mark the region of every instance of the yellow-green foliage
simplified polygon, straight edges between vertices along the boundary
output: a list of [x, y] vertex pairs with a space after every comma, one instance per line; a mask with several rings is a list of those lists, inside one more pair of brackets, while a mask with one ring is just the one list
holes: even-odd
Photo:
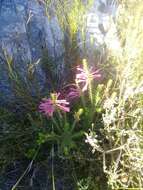
[[[121, 50], [117, 56], [114, 61], [119, 64], [115, 65], [117, 73], [116, 79], [117, 83], [114, 83], [114, 88], [111, 89], [112, 92], [117, 90], [118, 94], [115, 98], [115, 102], [111, 108], [111, 112], [106, 108], [106, 112], [104, 116], [104, 123], [106, 123], [105, 128], [106, 134], [109, 139], [111, 146], [110, 148], [113, 149], [118, 145], [121, 149], [118, 154], [112, 154], [112, 163], [109, 170], [107, 172], [109, 176], [108, 181], [112, 188], [112, 189], [121, 188], [125, 189], [131, 187], [135, 188], [142, 189], [143, 185], [142, 171], [141, 168], [143, 163], [143, 159], [142, 144], [143, 146], [142, 127], [143, 122], [142, 118], [143, 98], [143, 16], [143, 5], [141, 0], [127, 0], [122, 2], [119, 7], [118, 22], [119, 35], [120, 33]], [[110, 119], [115, 119], [111, 126]], [[110, 104], [111, 102], [111, 96], [109, 95]], [[113, 131], [117, 134], [113, 136]], [[107, 107], [107, 99], [106, 102], [105, 100]], [[123, 114], [121, 118], [121, 113]]]
[[[104, 125], [104, 129], [102, 131], [108, 143], [107, 143], [102, 140], [103, 145], [101, 147], [97, 137], [94, 133], [90, 132], [87, 136], [87, 140], [92, 147], [94, 152], [96, 150], [103, 153], [103, 167], [104, 171], [107, 175], [108, 179], [108, 183], [111, 189], [143, 189], [143, 172], [142, 168], [143, 164], [143, 131], [142, 133], [143, 125], [143, 52], [143, 5], [141, 0], [128, 0], [124, 1], [120, 1], [121, 3], [118, 10], [117, 25], [120, 45], [120, 49], [117, 49], [116, 56], [113, 51], [108, 51], [108, 55], [110, 58], [110, 64], [114, 63], [114, 66], [116, 73], [114, 76], [116, 80], [110, 81], [106, 84], [105, 84], [102, 92], [100, 96], [103, 100], [103, 104], [100, 105], [104, 111], [102, 115]], [[111, 161], [108, 163], [109, 159]]]
[[[76, 32], [80, 29], [81, 29], [81, 25], [82, 27], [84, 23], [84, 16], [89, 7], [92, 5], [93, 1], [94, 0], [89, 0], [85, 3], [84, 4], [82, 0], [71, 0], [73, 1], [65, 0], [57, 0], [55, 4], [56, 8], [56, 14], [59, 21], [63, 29], [68, 29], [70, 33], [71, 37], [73, 37]], [[48, 5], [51, 3], [49, 0]]]
[[143, 66], [143, 19], [142, 15], [143, 11], [143, 5], [141, 0], [127, 0], [122, 3], [120, 8], [119, 9], [119, 17], [118, 21], [119, 25], [119, 29], [121, 40], [123, 46], [123, 50], [121, 59], [119, 63], [120, 65], [121, 70], [125, 69], [124, 70], [127, 75], [128, 72], [128, 76], [129, 78], [129, 73], [132, 80], [134, 77], [134, 82], [138, 82], [138, 80], [142, 81], [143, 77], [143, 69], [141, 69]]

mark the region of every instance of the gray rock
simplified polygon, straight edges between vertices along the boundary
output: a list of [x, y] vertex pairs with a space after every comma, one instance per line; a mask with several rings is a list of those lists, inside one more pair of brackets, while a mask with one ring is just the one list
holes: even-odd
[[36, 75], [40, 87], [43, 88], [46, 80], [45, 74], [41, 67], [39, 60], [42, 56], [44, 50], [47, 50], [48, 54], [53, 60], [57, 59], [60, 63], [60, 69], [63, 63], [63, 58], [62, 56], [64, 52], [63, 41], [63, 34], [58, 22], [56, 16], [53, 17], [49, 20], [46, 14], [46, 11], [43, 3], [38, 2], [40, 1], [34, 0], [1, 0], [0, 3], [0, 96], [10, 98], [12, 93], [10, 85], [8, 81], [8, 73], [6, 68], [5, 57], [3, 52], [5, 51], [8, 56], [12, 58], [14, 63], [14, 67], [18, 70], [23, 78], [26, 78], [27, 72], [30, 64], [33, 64], [33, 67], [36, 71]]
[[111, 39], [109, 39], [109, 33], [111, 38], [112, 35], [112, 39], [118, 40], [117, 39], [115, 22], [116, 18], [116, 14], [118, 6], [117, 2], [113, 0], [96, 0], [92, 1], [94, 2], [92, 6], [88, 11], [85, 16], [85, 41], [83, 44], [82, 41], [81, 33], [79, 33], [78, 38], [80, 46], [79, 47], [82, 53], [83, 56], [84, 54], [87, 58], [88, 57], [89, 62], [95, 62], [95, 50], [98, 50], [102, 55], [102, 49], [105, 54], [105, 48], [104, 50], [105, 45], [108, 49], [109, 47], [109, 40], [111, 43]]

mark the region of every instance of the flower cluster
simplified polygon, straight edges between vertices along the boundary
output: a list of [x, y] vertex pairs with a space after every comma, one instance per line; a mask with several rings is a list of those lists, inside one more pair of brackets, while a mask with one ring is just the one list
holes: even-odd
[[76, 98], [78, 98], [82, 95], [80, 94], [84, 92], [87, 90], [88, 90], [88, 86], [91, 82], [92, 80], [101, 78], [101, 75], [99, 71], [92, 68], [88, 69], [86, 65], [84, 63], [82, 67], [80, 66], [77, 67], [77, 72], [75, 80], [75, 83], [72, 87], [72, 84], [66, 94], [58, 93], [52, 93], [50, 98], [44, 99], [40, 102], [39, 108], [39, 112], [40, 112], [47, 116], [52, 117], [54, 112], [57, 110], [60, 110], [64, 112], [69, 112], [70, 110], [70, 106], [69, 108], [70, 101], [71, 101]]

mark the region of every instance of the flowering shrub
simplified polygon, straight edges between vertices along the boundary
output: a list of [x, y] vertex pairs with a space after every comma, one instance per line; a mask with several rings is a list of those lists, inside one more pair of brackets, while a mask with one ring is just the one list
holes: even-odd
[[[83, 64], [82, 66], [78, 66], [76, 71], [75, 78], [75, 84], [67, 85], [68, 86], [68, 90], [66, 93], [62, 93], [62, 91], [57, 93], [51, 93], [50, 98], [45, 98], [41, 101], [39, 106], [39, 110], [43, 115], [47, 116], [52, 119], [53, 124], [52, 124], [54, 128], [51, 127], [51, 134], [50, 136], [45, 134], [46, 137], [44, 142], [42, 140], [42, 143], [49, 140], [48, 139], [49, 137], [55, 141], [55, 139], [60, 146], [60, 150], [64, 146], [64, 150], [62, 149], [66, 155], [70, 150], [72, 147], [76, 148], [75, 143], [76, 139], [83, 138], [84, 136], [84, 132], [89, 129], [88, 128], [88, 124], [85, 126], [80, 127], [80, 117], [84, 114], [86, 118], [90, 115], [91, 119], [87, 119], [90, 120], [87, 122], [91, 123], [93, 119], [92, 116], [93, 116], [95, 112], [93, 107], [93, 103], [89, 103], [88, 107], [85, 103], [91, 101], [92, 94], [90, 94], [87, 98], [86, 92], [90, 88], [91, 88], [93, 82], [98, 79], [98, 83], [99, 82], [99, 78], [101, 78], [101, 74], [99, 70], [95, 70], [92, 68], [89, 69], [86, 60], [83, 60]], [[73, 100], [77, 101], [78, 99], [78, 102], [80, 98], [81, 100], [82, 104], [79, 104], [78, 111], [73, 112], [72, 107]], [[66, 112], [70, 112], [69, 115], [70, 116], [66, 115]], [[73, 119], [73, 121], [71, 121], [71, 116]], [[54, 112], [58, 112], [56, 113], [54, 115]]]

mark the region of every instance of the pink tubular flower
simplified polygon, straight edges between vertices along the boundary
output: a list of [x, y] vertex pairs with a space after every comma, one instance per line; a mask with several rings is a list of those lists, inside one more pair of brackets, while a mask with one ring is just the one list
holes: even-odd
[[72, 87], [68, 90], [70, 91], [68, 92], [66, 97], [67, 97], [68, 100], [72, 100], [76, 98], [79, 98], [80, 96], [80, 92], [78, 88], [76, 87]]
[[101, 75], [98, 68], [98, 70], [93, 70], [93, 68], [91, 68], [88, 70], [89, 69], [82, 67], [84, 68], [78, 67], [77, 66], [77, 71], [80, 72], [76, 74], [76, 83], [77, 85], [81, 84], [83, 85], [82, 90], [83, 92], [87, 90], [88, 86], [91, 82], [92, 80], [101, 78]]
[[55, 110], [58, 109], [59, 109], [65, 112], [69, 112], [70, 110], [69, 106], [68, 108], [69, 102], [64, 99], [58, 99], [60, 95], [60, 93], [52, 93], [51, 96], [51, 98], [41, 100], [43, 101], [41, 102], [40, 103], [39, 108], [39, 112], [41, 112], [50, 117], [52, 117]]

